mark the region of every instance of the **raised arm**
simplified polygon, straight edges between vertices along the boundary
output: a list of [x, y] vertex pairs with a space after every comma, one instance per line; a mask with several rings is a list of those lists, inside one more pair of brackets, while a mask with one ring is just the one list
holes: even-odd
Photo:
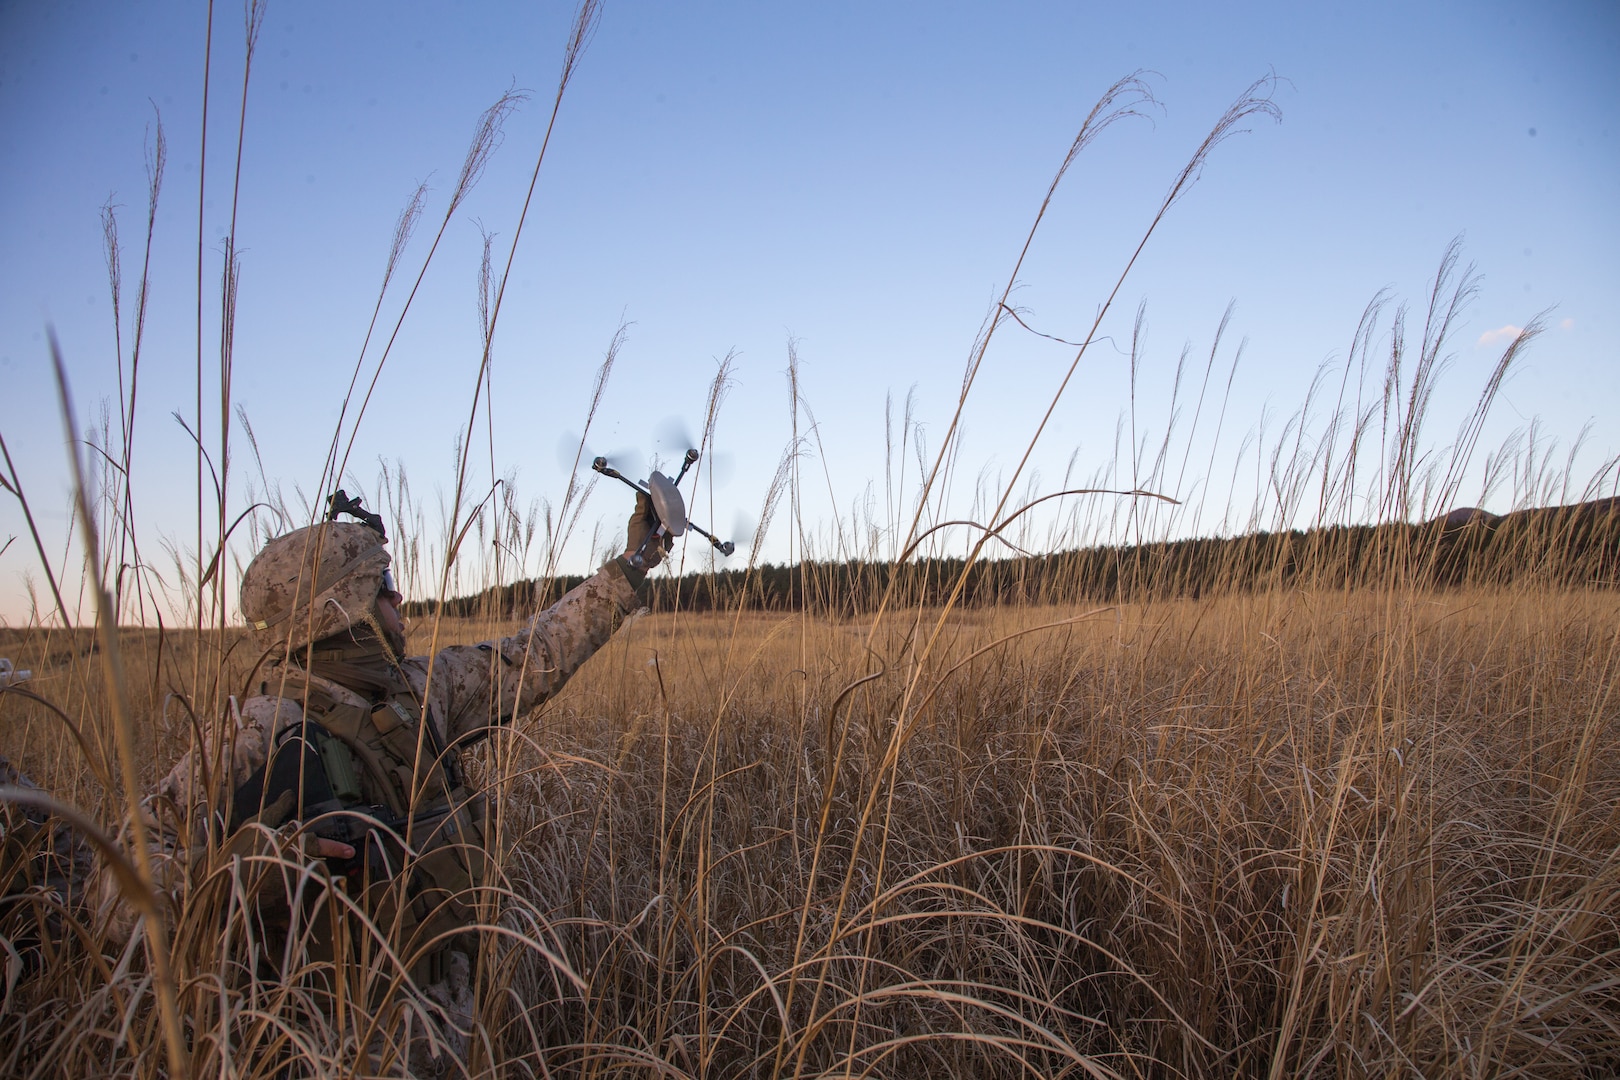
[[[641, 605], [638, 589], [640, 574], [617, 558], [536, 616], [517, 634], [491, 642], [444, 648], [432, 663], [428, 693], [451, 741], [474, 741], [487, 735], [492, 727], [542, 703], [560, 689], [570, 676], [610, 638], [625, 617]], [[425, 671], [426, 657], [413, 661]]]
[[[645, 571], [632, 565], [629, 556], [641, 547], [655, 518], [645, 496], [640, 497], [629, 524], [627, 550], [533, 619], [518, 633], [500, 640], [442, 649], [433, 661], [428, 694], [451, 742], [483, 738], [492, 727], [540, 704], [560, 689], [570, 676], [607, 642], [626, 616], [643, 606]], [[641, 554], [649, 568], [662, 559], [663, 548], [655, 542]], [[427, 657], [412, 660], [425, 675]]]

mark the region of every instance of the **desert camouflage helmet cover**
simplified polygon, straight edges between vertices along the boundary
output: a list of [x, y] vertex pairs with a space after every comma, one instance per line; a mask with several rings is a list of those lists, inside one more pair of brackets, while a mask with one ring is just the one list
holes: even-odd
[[263, 648], [281, 646], [290, 651], [365, 622], [371, 612], [390, 561], [383, 539], [369, 526], [345, 522], [326, 522], [293, 531], [269, 541], [244, 572], [240, 593], [241, 612]]

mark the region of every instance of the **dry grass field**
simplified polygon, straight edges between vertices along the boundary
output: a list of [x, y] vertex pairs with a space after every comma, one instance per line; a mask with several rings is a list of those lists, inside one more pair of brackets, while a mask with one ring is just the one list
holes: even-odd
[[[43, 579], [28, 626], [0, 628], [0, 654], [34, 677], [0, 691], [0, 749], [49, 794], [0, 790], [5, 868], [38, 870], [51, 809], [97, 846], [100, 884], [86, 896], [0, 881], [0, 1076], [292, 1078], [415, 1074], [512, 1078], [997, 1077], [1605, 1077], [1620, 1074], [1620, 619], [1612, 544], [1543, 559], [1540, 547], [1499, 578], [1439, 589], [1409, 539], [1350, 563], [1247, 569], [1264, 545], [1230, 547], [1198, 599], [1151, 599], [1161, 582], [1115, 576], [1117, 602], [1051, 605], [1090, 586], [1073, 579], [997, 607], [954, 590], [1004, 544], [1038, 555], [1336, 525], [1393, 526], [1399, 535], [1470, 500], [1533, 507], [1613, 495], [1620, 459], [1576, 478], [1577, 439], [1562, 467], [1537, 420], [1488, 453], [1479, 446], [1493, 400], [1540, 317], [1505, 346], [1449, 444], [1423, 426], [1476, 279], [1449, 247], [1425, 303], [1409, 309], [1382, 293], [1287, 422], [1242, 433], [1219, 325], [1205, 365], [1183, 353], [1167, 402], [1137, 401], [1137, 342], [1113, 460], [1055, 486], [1039, 481], [1036, 449], [1062, 398], [1104, 362], [1092, 348], [1141, 250], [1223, 140], [1276, 113], [1268, 77], [1242, 93], [1177, 175], [1025, 431], [1007, 433], [993, 482], [962, 456], [963, 413], [1001, 335], [1028, 331], [1013, 306], [1023, 253], [968, 354], [954, 414], [923, 433], [909, 402], [859, 483], [883, 493], [819, 521], [802, 504], [821, 439], [789, 353], [785, 447], [756, 537], [780, 509], [803, 604], [769, 615], [752, 560], [731, 606], [701, 614], [667, 609], [632, 621], [553, 699], [468, 753], [468, 773], [490, 795], [491, 874], [461, 899], [475, 908], [471, 981], [441, 991], [411, 981], [411, 962], [433, 948], [346, 893], [289, 829], [241, 847], [221, 829], [187, 854], [151, 847], [140, 795], [204, 737], [228, 735], [258, 656], [235, 617], [234, 575], [266, 537], [317, 519], [323, 496], [351, 480], [354, 438], [433, 254], [498, 144], [512, 93], [484, 113], [431, 241], [411, 248], [427, 187], [402, 210], [371, 320], [320, 475], [286, 478], [304, 505], [284, 499], [232, 394], [235, 225], [214, 300], [198, 272], [196, 411], [196, 531], [139, 535], [131, 481], [146, 272], [121, 309], [116, 207], [104, 210], [120, 397], [83, 440], [53, 337], [78, 512], [69, 558], [43, 539], [10, 450], [0, 484], [22, 509]], [[505, 278], [486, 231], [479, 314], [482, 352], [437, 533], [389, 467], [365, 496], [386, 519], [399, 578], [418, 601], [546, 578], [577, 554], [584, 483], [524, 513], [496, 461], [486, 388]], [[1131, 75], [1106, 91], [1067, 149], [1020, 251], [1028, 252], [1065, 174], [1102, 131], [1156, 107], [1149, 85]], [[509, 634], [517, 620], [419, 618], [412, 650]], [[860, 575], [811, 577], [852, 560], [897, 579], [935, 574], [926, 603]], [[584, 0], [564, 55], [552, 120], [597, 16]], [[715, 374], [697, 442], [708, 460], [731, 361]], [[589, 433], [623, 333], [610, 346], [583, 417], [547, 417]], [[149, 250], [165, 165], [161, 124], [149, 149]], [[203, 309], [222, 308], [218, 372], [204, 372]], [[286, 933], [267, 933], [265, 912], [288, 893]], [[463, 1003], [472, 1019], [458, 1036], [443, 1022]], [[506, 229], [515, 250], [529, 203]]]
[[[551, 702], [477, 757], [476, 771], [498, 797], [503, 889], [484, 935], [472, 1072], [508, 1076], [1604, 1076], [1620, 1068], [1620, 603], [1613, 591], [1529, 590], [1296, 592], [1088, 610], [1033, 608], [954, 611], [926, 651], [939, 611], [892, 612], [878, 625], [793, 615], [652, 615], [633, 621]], [[270, 987], [251, 979], [240, 913], [219, 889], [193, 889], [174, 912], [175, 983], [194, 1075], [348, 1075], [372, 1027], [403, 1038], [411, 998], [384, 949], [343, 971], [311, 958], [296, 979]], [[92, 919], [47, 975], [19, 982], [0, 1019], [0, 1066], [16, 1075], [152, 1074], [165, 1068], [158, 1012], [141, 950], [99, 947]], [[183, 636], [161, 658], [149, 633], [129, 635], [124, 654], [146, 781], [154, 780], [190, 739], [167, 688], [192, 658]], [[42, 785], [116, 820], [118, 799], [90, 776], [62, 723], [34, 702], [3, 694], [0, 727]], [[4, 648], [38, 673], [31, 687], [81, 723], [93, 753], [108, 754], [88, 640], [33, 631]], [[510, 627], [445, 621], [439, 640], [483, 639]]]

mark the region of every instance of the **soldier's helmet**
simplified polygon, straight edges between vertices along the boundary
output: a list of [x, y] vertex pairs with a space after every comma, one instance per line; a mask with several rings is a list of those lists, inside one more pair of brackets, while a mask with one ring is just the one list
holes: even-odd
[[240, 592], [240, 609], [261, 648], [292, 651], [329, 636], [363, 625], [372, 611], [390, 561], [384, 539], [373, 528], [362, 524], [330, 521], [292, 531], [269, 541], [244, 571]]

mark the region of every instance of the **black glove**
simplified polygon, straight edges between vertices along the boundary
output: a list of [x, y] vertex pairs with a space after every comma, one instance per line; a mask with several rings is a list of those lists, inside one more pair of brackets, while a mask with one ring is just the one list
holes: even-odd
[[634, 556], [639, 548], [645, 570], [650, 570], [660, 564], [665, 554], [673, 545], [673, 538], [667, 534], [649, 539], [649, 535], [661, 524], [649, 495], [640, 491], [637, 496], [636, 507], [628, 522], [626, 557]]

